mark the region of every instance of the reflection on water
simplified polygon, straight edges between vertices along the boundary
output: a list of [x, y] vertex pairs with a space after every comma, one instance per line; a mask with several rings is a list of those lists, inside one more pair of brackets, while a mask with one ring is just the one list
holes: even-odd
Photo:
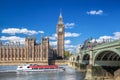
[[[65, 66], [66, 70], [67, 71], [61, 72], [1, 72], [0, 75], [0, 80], [85, 80], [83, 79], [84, 77], [84, 73], [82, 73], [78, 72], [71, 68], [67, 66]], [[1, 70], [2, 70], [1, 66], [0, 69]], [[15, 66], [14, 67], [15, 69]]]

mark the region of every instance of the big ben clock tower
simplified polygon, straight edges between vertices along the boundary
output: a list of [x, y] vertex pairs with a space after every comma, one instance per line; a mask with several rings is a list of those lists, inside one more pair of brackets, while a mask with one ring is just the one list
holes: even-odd
[[63, 59], [64, 57], [64, 26], [62, 18], [62, 15], [60, 11], [60, 13], [59, 20], [57, 26], [57, 56], [59, 59]]

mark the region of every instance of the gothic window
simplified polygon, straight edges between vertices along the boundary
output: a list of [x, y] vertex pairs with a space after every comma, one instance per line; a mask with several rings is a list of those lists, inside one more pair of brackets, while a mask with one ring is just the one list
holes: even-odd
[[21, 49], [19, 49], [19, 58], [21, 58]]
[[3, 58], [3, 50], [1, 48], [1, 58]]
[[37, 56], [37, 49], [35, 47], [35, 59]]
[[[1, 56], [1, 48], [0, 50], [0, 56]], [[0, 57], [0, 58], [1, 58], [1, 57]]]
[[8, 48], [8, 59], [9, 57], [10, 59], [10, 54], [9, 53], [10, 53]]
[[32, 49], [29, 49], [29, 58], [32, 58]]
[[16, 49], [16, 58], [18, 58], [18, 49]]
[[24, 50], [23, 48], [22, 50], [22, 57], [24, 58], [25, 57]]
[[36, 48], [36, 58], [38, 58], [38, 53]]
[[37, 59], [38, 57], [38, 48], [37, 50]]
[[6, 49], [4, 49], [4, 57], [6, 58], [7, 57], [6, 53]]
[[14, 49], [12, 49], [12, 56], [14, 59]]
[[46, 48], [44, 48], [44, 52], [43, 53], [45, 59], [46, 57]]
[[11, 59], [13, 57], [12, 48], [11, 50]]
[[10, 59], [11, 55], [10, 57], [11, 53], [10, 55], [10, 48], [9, 51], [9, 55], [8, 55]]
[[11, 57], [10, 55], [11, 59], [13, 55], [12, 54], [12, 49], [10, 49], [10, 53]]
[[18, 52], [16, 48], [15, 51], [15, 55], [17, 59], [17, 57]]
[[39, 48], [40, 53], [39, 51], [39, 56], [41, 59], [41, 50]]
[[19, 58], [19, 49], [17, 47], [17, 58]]

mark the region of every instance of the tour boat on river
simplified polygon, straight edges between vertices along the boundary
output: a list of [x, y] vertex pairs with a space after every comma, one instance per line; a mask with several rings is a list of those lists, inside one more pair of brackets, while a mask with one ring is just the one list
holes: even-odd
[[28, 65], [19, 66], [17, 67], [17, 71], [21, 71], [30, 72], [35, 72], [33, 71], [38, 72], [44, 72], [47, 71], [45, 72], [50, 71], [65, 71], [65, 68], [63, 67], [61, 67], [57, 65], [44, 65], [30, 64], [26, 64]]

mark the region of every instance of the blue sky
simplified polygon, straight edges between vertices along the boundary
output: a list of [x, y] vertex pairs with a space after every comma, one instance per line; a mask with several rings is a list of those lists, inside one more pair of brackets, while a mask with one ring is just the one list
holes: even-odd
[[41, 35], [45, 37], [48, 36], [50, 37], [50, 44], [54, 46], [56, 45], [56, 39], [55, 41], [56, 33], [56, 27], [58, 22], [58, 18], [60, 13], [60, 9], [62, 9], [63, 23], [64, 21], [65, 29], [65, 48], [73, 51], [79, 44], [83, 44], [84, 40], [85, 40], [91, 37], [96, 39], [99, 42], [101, 42], [103, 38], [106, 39], [111, 39], [115, 40], [120, 38], [120, 1], [118, 0], [0, 0], [0, 38], [4, 43], [4, 44], [11, 41], [12, 42], [20, 41], [23, 45], [25, 36], [34, 36], [37, 38], [37, 42], [40, 42]]

